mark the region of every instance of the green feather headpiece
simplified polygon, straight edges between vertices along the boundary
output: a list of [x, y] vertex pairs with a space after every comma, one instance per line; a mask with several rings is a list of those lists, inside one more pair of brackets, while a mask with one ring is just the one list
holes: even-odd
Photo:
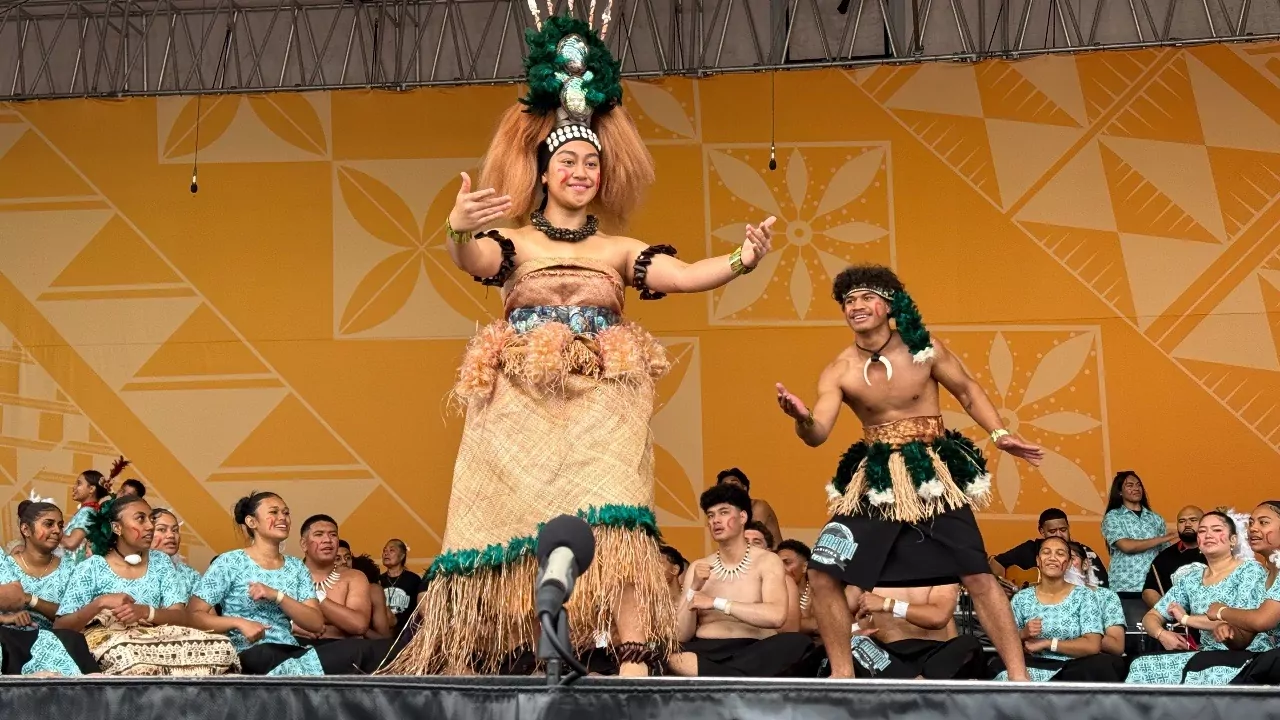
[[584, 21], [568, 16], [552, 15], [541, 22], [538, 29], [527, 29], [525, 35], [529, 53], [525, 61], [526, 74], [529, 92], [520, 100], [531, 112], [544, 114], [554, 112], [575, 123], [588, 125], [592, 113], [609, 111], [622, 101], [621, 66], [612, 56], [600, 36]]

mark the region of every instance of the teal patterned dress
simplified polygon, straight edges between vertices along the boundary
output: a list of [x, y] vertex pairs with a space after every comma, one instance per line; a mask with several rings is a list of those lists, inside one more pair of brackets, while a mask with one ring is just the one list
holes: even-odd
[[[1021, 631], [1032, 619], [1039, 618], [1042, 622], [1040, 637], [1045, 639], [1074, 640], [1089, 634], [1103, 634], [1104, 626], [1099, 603], [1090, 589], [1076, 585], [1070, 594], [1057, 604], [1045, 605], [1039, 600], [1034, 587], [1019, 591], [1012, 600], [1014, 618]], [[1061, 670], [1032, 667], [1026, 669], [1033, 682], [1045, 682], [1050, 680]], [[1069, 656], [1044, 650], [1033, 656], [1049, 660], [1068, 661], [1074, 659]], [[994, 679], [1003, 681], [1008, 679], [1006, 671], [1001, 671]]]
[[[83, 504], [64, 527], [64, 537], [68, 536], [75, 530], [80, 530], [87, 533], [87, 527], [90, 516], [95, 510]], [[75, 550], [66, 552], [63, 557], [64, 562], [69, 561], [73, 566], [85, 560], [88, 555], [89, 545], [86, 537]]]
[[[1266, 596], [1266, 569], [1254, 560], [1246, 560], [1225, 578], [1210, 586], [1203, 585], [1203, 577], [1207, 568], [1198, 563], [1183, 569], [1175, 578], [1174, 584], [1153, 609], [1169, 623], [1173, 619], [1167, 610], [1176, 602], [1192, 615], [1204, 615], [1213, 602], [1220, 602], [1230, 607], [1242, 609], [1257, 609]], [[1194, 652], [1148, 654], [1138, 657], [1131, 664], [1126, 682], [1152, 684], [1227, 685], [1239, 672], [1241, 665], [1221, 665], [1197, 671], [1186, 671], [1187, 663], [1198, 654]], [[1227, 651], [1226, 646], [1216, 640], [1210, 632], [1199, 631], [1200, 651]], [[1252, 652], [1263, 652], [1272, 648], [1272, 637], [1258, 633], [1246, 650]]]
[[201, 578], [200, 573], [185, 563], [178, 559], [170, 557], [177, 575], [176, 581], [182, 585], [184, 594], [189, 598], [193, 594]]
[[[265, 625], [268, 629], [260, 642], [298, 647], [298, 643], [291, 633], [291, 620], [275, 601], [252, 601], [248, 594], [248, 585], [257, 582], [282, 592], [299, 603], [316, 598], [312, 577], [302, 561], [294, 557], [286, 557], [283, 568], [271, 570], [262, 568], [241, 549], [219, 555], [200, 579], [193, 594], [211, 606], [221, 606], [223, 616], [242, 618]], [[266, 674], [275, 676], [323, 675], [324, 671], [315, 649], [311, 648], [299, 655], [285, 660]], [[227, 634], [237, 651], [242, 653], [255, 645], [234, 629]]]
[[1166, 520], [1146, 507], [1139, 514], [1123, 506], [1106, 513], [1102, 523], [1102, 534], [1107, 544], [1111, 560], [1109, 570], [1109, 588], [1117, 592], [1142, 592], [1147, 573], [1155, 556], [1169, 544], [1165, 543], [1140, 553], [1132, 554], [1121, 552], [1115, 544], [1120, 539], [1146, 540], [1162, 536], [1168, 533]]
[[[33, 577], [27, 574], [14, 557], [7, 556], [0, 563], [8, 564], [7, 568], [22, 586], [24, 591], [50, 603], [59, 604], [75, 566], [65, 559], [61, 559], [56, 570], [43, 577]], [[31, 618], [41, 629], [52, 630], [52, 621], [36, 611], [30, 611]]]
[[185, 604], [189, 596], [184, 593], [184, 585], [177, 576], [169, 557], [162, 552], [149, 550], [147, 569], [141, 577], [134, 579], [123, 578], [116, 574], [104, 557], [95, 555], [76, 566], [70, 577], [59, 608], [59, 616], [71, 615], [79, 611], [101, 596], [119, 593], [128, 594], [136, 604], [162, 609]]
[[1127, 627], [1127, 622], [1121, 600], [1115, 591], [1104, 587], [1092, 589], [1093, 596], [1099, 607], [1104, 632], [1114, 626]]
[[[78, 676], [83, 674], [62, 643], [53, 632], [42, 627], [38, 629], [5, 627], [0, 632], [36, 633], [36, 638], [30, 649], [31, 659], [22, 666], [19, 673], [26, 675], [42, 672], [51, 672], [66, 676]], [[0, 584], [21, 583], [21, 578], [26, 576], [11, 558], [6, 557], [4, 561], [0, 561]], [[0, 649], [5, 642], [0, 636]], [[30, 612], [34, 620], [38, 613]]]

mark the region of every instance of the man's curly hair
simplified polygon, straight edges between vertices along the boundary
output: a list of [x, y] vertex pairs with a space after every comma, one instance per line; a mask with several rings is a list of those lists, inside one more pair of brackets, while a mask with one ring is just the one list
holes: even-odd
[[833, 284], [833, 298], [839, 303], [843, 304], [846, 293], [855, 288], [873, 288], [887, 290], [891, 290], [896, 294], [905, 290], [903, 285], [892, 269], [881, 265], [867, 264], [861, 264], [849, 267], [837, 275]]

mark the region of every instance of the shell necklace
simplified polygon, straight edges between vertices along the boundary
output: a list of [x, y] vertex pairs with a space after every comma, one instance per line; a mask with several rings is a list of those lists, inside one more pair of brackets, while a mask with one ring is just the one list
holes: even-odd
[[802, 613], [804, 613], [808, 609], [810, 601], [810, 588], [806, 582], [806, 586], [800, 597], [799, 602], [799, 606]]
[[742, 559], [734, 568], [726, 568], [721, 561], [720, 553], [718, 550], [712, 564], [712, 571], [716, 578], [723, 581], [730, 581], [735, 580], [745, 574], [751, 563], [751, 553], [750, 546], [747, 546], [746, 550]]
[[336, 565], [324, 580], [319, 582], [313, 582], [314, 589], [318, 600], [322, 602], [326, 599], [327, 591], [333, 588], [340, 578], [340, 571]]

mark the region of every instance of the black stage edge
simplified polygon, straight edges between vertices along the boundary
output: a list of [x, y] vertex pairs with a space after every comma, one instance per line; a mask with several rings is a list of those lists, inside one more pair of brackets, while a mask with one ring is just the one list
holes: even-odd
[[1172, 718], [1203, 720], [1230, 717], [1269, 718], [1280, 708], [1280, 688], [1097, 685], [1093, 684], [889, 681], [646, 679], [632, 681], [589, 677], [568, 688], [549, 690], [541, 678], [343, 678], [287, 679], [239, 677], [188, 679], [0, 679], [0, 707], [4, 718], [73, 720], [179, 718], [246, 720], [344, 720], [464, 718], [471, 720], [568, 720], [713, 719], [736, 720], [886, 718], [917, 720], [1015, 718], [1034, 720], [1138, 720]]

